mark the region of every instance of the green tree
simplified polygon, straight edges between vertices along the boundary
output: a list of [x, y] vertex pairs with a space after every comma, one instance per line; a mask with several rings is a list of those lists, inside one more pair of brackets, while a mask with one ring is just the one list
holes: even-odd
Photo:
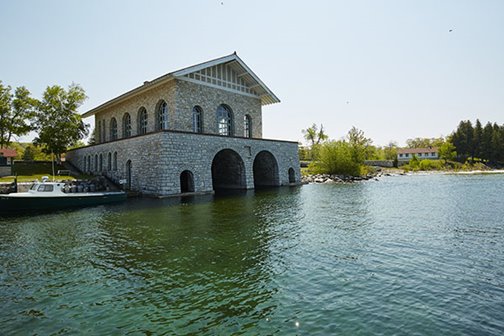
[[305, 140], [309, 143], [311, 154], [311, 159], [316, 159], [318, 155], [319, 145], [328, 139], [328, 135], [324, 131], [322, 123], [319, 130], [315, 122], [311, 127], [302, 130]]
[[388, 145], [383, 148], [384, 152], [384, 159], [387, 160], [396, 160], [397, 158], [397, 150], [398, 146], [396, 142], [390, 142]]
[[480, 158], [481, 158], [481, 143], [483, 134], [483, 130], [481, 122], [477, 118], [473, 131], [473, 141], [471, 153], [471, 157], [474, 159], [475, 157]]
[[363, 162], [371, 157], [373, 152], [372, 144], [372, 140], [370, 138], [366, 138], [363, 131], [358, 129], [353, 126], [347, 134], [347, 138], [352, 150], [352, 157], [355, 162], [359, 164], [363, 164]]
[[26, 161], [33, 161], [35, 158], [35, 150], [33, 146], [31, 145], [30, 145], [26, 147], [23, 154], [22, 159]]
[[0, 148], [8, 147], [11, 142], [13, 136], [22, 136], [34, 129], [31, 122], [35, 115], [35, 110], [34, 108], [38, 101], [30, 97], [30, 92], [24, 87], [17, 87], [13, 96], [10, 86], [4, 86], [0, 80]]
[[456, 149], [457, 155], [459, 161], [463, 162], [472, 155], [474, 131], [472, 124], [469, 120], [465, 121], [461, 121], [458, 127], [455, 132], [451, 136], [451, 140]]
[[446, 161], [450, 161], [455, 159], [457, 155], [457, 151], [456, 153], [455, 146], [448, 140], [438, 147], [439, 156], [440, 158], [445, 160]]
[[84, 124], [80, 116], [77, 112], [78, 107], [82, 105], [86, 97], [84, 90], [78, 85], [72, 83], [67, 90], [57, 85], [47, 87], [43, 95], [43, 99], [38, 106], [37, 111], [37, 125], [38, 135], [34, 140], [35, 145], [44, 145], [42, 150], [46, 153], [54, 153], [59, 162], [62, 153], [66, 151], [68, 147], [72, 147], [80, 140], [87, 136], [89, 125]]
[[492, 124], [489, 121], [485, 126], [482, 131], [480, 143], [480, 157], [485, 160], [493, 161], [492, 152], [492, 139], [494, 131]]
[[332, 141], [324, 143], [321, 147], [319, 159], [310, 168], [319, 173], [336, 174], [343, 175], [356, 176], [360, 175], [360, 169], [361, 165], [353, 159], [353, 149], [349, 142], [342, 140], [337, 141]]

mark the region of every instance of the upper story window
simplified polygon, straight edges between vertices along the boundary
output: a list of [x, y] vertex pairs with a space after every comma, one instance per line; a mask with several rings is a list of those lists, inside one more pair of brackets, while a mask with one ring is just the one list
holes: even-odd
[[249, 138], [253, 137], [252, 136], [252, 123], [250, 115], [248, 115], [248, 114], [244, 116], [244, 137]]
[[161, 100], [158, 104], [158, 106], [156, 110], [156, 117], [157, 123], [156, 128], [157, 130], [161, 130], [168, 129], [168, 107], [167, 103], [163, 100]]
[[115, 118], [112, 118], [110, 122], [110, 140], [116, 140], [117, 138], [117, 122]]
[[104, 120], [102, 120], [102, 142], [105, 142], [106, 140], [106, 121]]
[[138, 116], [138, 133], [141, 134], [146, 134], [147, 132], [147, 112], [145, 108], [143, 107], [139, 109]]
[[103, 141], [102, 136], [101, 125], [102, 125], [101, 121], [98, 121], [97, 124], [97, 128], [95, 134], [95, 136], [98, 138], [96, 139], [98, 143], [104, 142]]
[[193, 128], [193, 132], [198, 133], [202, 133], [203, 131], [203, 115], [202, 108], [199, 106], [194, 106], [193, 108], [192, 121]]
[[226, 105], [220, 105], [217, 109], [217, 115], [218, 133], [219, 135], [232, 136], [233, 134], [233, 115], [230, 107]]
[[125, 114], [123, 117], [123, 136], [124, 138], [132, 136], [131, 135], [131, 117], [129, 113], [125, 113]]

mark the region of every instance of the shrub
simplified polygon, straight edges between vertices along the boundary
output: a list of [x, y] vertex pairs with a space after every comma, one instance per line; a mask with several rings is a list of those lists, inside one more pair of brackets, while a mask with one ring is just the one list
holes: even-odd
[[332, 141], [321, 145], [319, 153], [319, 160], [311, 164], [309, 169], [314, 172], [321, 173], [342, 175], [359, 176], [361, 173], [361, 163], [354, 161], [355, 153], [354, 149], [347, 141]]

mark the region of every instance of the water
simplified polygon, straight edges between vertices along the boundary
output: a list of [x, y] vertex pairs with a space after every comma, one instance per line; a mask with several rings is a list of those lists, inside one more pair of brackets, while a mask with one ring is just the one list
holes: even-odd
[[351, 185], [308, 185], [296, 188], [284, 188], [227, 196], [161, 200], [139, 199], [116, 205], [64, 211], [32, 217], [0, 218], [0, 335], [95, 334], [154, 335], [251, 335], [503, 335], [504, 328], [504, 175], [484, 176], [459, 176], [433, 175], [392, 177]]

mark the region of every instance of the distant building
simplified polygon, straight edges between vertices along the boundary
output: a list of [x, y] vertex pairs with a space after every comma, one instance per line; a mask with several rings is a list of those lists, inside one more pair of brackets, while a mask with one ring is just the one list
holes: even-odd
[[17, 155], [17, 154], [16, 150], [5, 148], [1, 149], [0, 150], [0, 165], [12, 165], [14, 161], [14, 159]]
[[434, 147], [430, 147], [426, 148], [410, 148], [398, 149], [397, 154], [397, 158], [399, 162], [409, 162], [415, 155], [419, 160], [423, 160], [427, 159], [431, 160], [435, 160], [439, 159], [438, 148]]
[[147, 194], [168, 195], [191, 192], [211, 192], [218, 189], [252, 189], [256, 187], [279, 186], [300, 183], [300, 168], [297, 142], [262, 139], [262, 106], [281, 102], [274, 94], [237, 55], [233, 54], [169, 73], [118, 96], [87, 112], [82, 116], [95, 118], [95, 145], [67, 151], [66, 160], [84, 172], [97, 175], [105, 175], [114, 180], [125, 182], [126, 188]]
[[0, 177], [12, 175], [12, 165], [17, 154], [16, 150], [6, 148], [2, 148], [1, 150], [0, 148]]

